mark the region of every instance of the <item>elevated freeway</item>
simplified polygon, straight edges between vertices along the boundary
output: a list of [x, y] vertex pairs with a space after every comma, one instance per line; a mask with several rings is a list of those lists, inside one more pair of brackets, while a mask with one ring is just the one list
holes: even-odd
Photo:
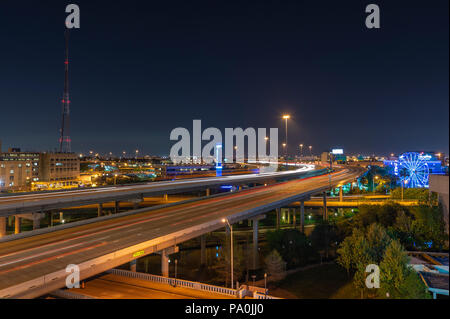
[[165, 257], [177, 244], [223, 227], [222, 219], [226, 218], [232, 223], [247, 219], [256, 218], [264, 213], [296, 201], [304, 201], [312, 195], [326, 191], [331, 187], [350, 182], [362, 173], [361, 168], [345, 168], [333, 173], [294, 180], [271, 185], [258, 187], [233, 193], [227, 193], [191, 201], [172, 204], [162, 208], [147, 208], [86, 221], [83, 225], [78, 224], [71, 227], [68, 225], [28, 232], [24, 238], [13, 235], [0, 239], [0, 298], [30, 298], [37, 297], [65, 286], [67, 274], [66, 267], [72, 264], [79, 266], [81, 280], [88, 278], [146, 255], [159, 252]]
[[309, 173], [324, 173], [320, 170], [316, 170], [314, 165], [307, 165], [305, 164], [296, 169], [278, 172], [214, 177], [177, 180], [118, 186], [60, 191], [38, 192], [26, 194], [6, 194], [0, 195], [0, 217], [18, 214], [42, 212], [54, 209], [56, 209], [117, 201], [126, 201], [132, 199], [140, 199], [147, 197], [191, 191], [202, 190], [223, 185], [239, 185], [247, 183], [263, 183], [268, 180], [279, 181], [304, 176]]

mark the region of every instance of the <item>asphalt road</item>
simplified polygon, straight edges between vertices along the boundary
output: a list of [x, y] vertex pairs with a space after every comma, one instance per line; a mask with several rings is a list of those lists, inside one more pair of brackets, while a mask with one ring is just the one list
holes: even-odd
[[[222, 219], [253, 208], [269, 204], [275, 201], [329, 185], [329, 175], [324, 175], [299, 180], [295, 180], [253, 189], [230, 193], [229, 195], [206, 199], [192, 203], [182, 204], [174, 206], [75, 227], [7, 242], [0, 243], [0, 290], [64, 269], [70, 264], [77, 264], [128, 247], [204, 223]], [[345, 169], [332, 174], [333, 183], [339, 182], [344, 183], [350, 181], [361, 174], [359, 170], [351, 169]]]
[[101, 299], [235, 299], [229, 296], [208, 291], [202, 291], [181, 287], [173, 287], [169, 285], [138, 279], [124, 277], [112, 274], [107, 274], [86, 282], [85, 288], [75, 288], [68, 290], [71, 292]]
[[140, 194], [149, 194], [170, 193], [200, 189], [226, 184], [236, 184], [268, 179], [272, 179], [294, 176], [314, 170], [314, 165], [306, 165], [297, 169], [278, 172], [239, 175], [178, 180], [169, 181], [153, 182], [135, 185], [126, 185], [96, 188], [43, 192], [24, 194], [6, 194], [0, 195], [0, 215], [10, 215], [15, 213], [34, 212], [38, 212], [41, 210], [68, 207], [91, 204], [101, 202], [113, 201], [118, 199], [123, 200], [127, 198], [138, 198]]

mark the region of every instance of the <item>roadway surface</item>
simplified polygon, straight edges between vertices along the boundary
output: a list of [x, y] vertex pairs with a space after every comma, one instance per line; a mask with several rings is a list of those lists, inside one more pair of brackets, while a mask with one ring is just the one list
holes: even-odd
[[203, 291], [181, 287], [175, 287], [165, 284], [157, 283], [135, 278], [129, 278], [107, 273], [106, 275], [96, 278], [85, 283], [85, 288], [75, 288], [69, 289], [69, 292], [80, 294], [95, 298], [104, 299], [235, 299], [235, 297], [228, 296], [223, 294], [219, 294], [208, 291]]
[[225, 226], [220, 220], [226, 216], [232, 223], [264, 213], [272, 209], [329, 188], [330, 182], [334, 186], [350, 182], [361, 174], [361, 168], [346, 168], [332, 174], [318, 176], [235, 192], [221, 196], [202, 199], [197, 201], [125, 216], [60, 230], [54, 226], [55, 231], [22, 239], [0, 242], [0, 298], [17, 297], [35, 297], [64, 286], [66, 277], [65, 270], [68, 264], [82, 264], [81, 279], [97, 274], [134, 259], [133, 252], [141, 251], [146, 255]]
[[246, 183], [259, 182], [272, 179], [277, 180], [285, 178], [295, 178], [313, 171], [315, 169], [314, 165], [306, 165], [306, 164], [297, 169], [275, 172], [203, 178], [198, 178], [157, 182], [153, 182], [135, 185], [125, 185], [97, 188], [58, 191], [40, 192], [25, 194], [10, 194], [0, 195], [0, 216], [6, 216], [14, 214], [39, 212], [47, 210], [116, 201], [125, 201], [131, 199], [141, 199], [145, 196], [153, 196], [157, 195], [179, 193], [185, 191], [192, 191], [204, 189], [208, 187], [215, 187], [226, 184], [231, 185], [237, 185]]

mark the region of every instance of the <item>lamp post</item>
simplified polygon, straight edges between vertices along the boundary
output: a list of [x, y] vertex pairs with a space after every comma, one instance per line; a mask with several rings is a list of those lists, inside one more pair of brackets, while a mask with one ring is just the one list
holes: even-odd
[[265, 286], [265, 294], [267, 297], [267, 273], [264, 274]]
[[114, 185], [116, 185], [116, 181], [118, 174], [114, 174]]
[[231, 249], [230, 247], [231, 253], [231, 260], [230, 264], [231, 270], [231, 289], [234, 289], [234, 270], [233, 246], [233, 229], [231, 225], [228, 220], [229, 219], [224, 218], [223, 220], [222, 218], [222, 223], [226, 223], [230, 229], [230, 235]]
[[309, 148], [311, 159], [312, 157], [312, 146], [309, 146]]
[[285, 145], [286, 143], [285, 152], [285, 156], [287, 156], [287, 151], [288, 135], [288, 119], [290, 119], [290, 115], [286, 115], [288, 114], [282, 116], [284, 117], [282, 117], [285, 121]]
[[374, 180], [379, 178], [380, 177], [376, 176], [372, 179], [373, 184], [372, 182], [373, 186], [372, 184], [373, 188], [373, 195], [375, 192], [375, 185], [374, 187], [375, 183], [374, 185]]
[[298, 145], [300, 146], [300, 157], [301, 159], [303, 155], [301, 154], [303, 154], [302, 149], [303, 151], [303, 144]]
[[404, 199], [404, 185], [405, 185], [409, 182], [406, 180], [402, 180], [401, 183], [401, 201], [405, 200]]

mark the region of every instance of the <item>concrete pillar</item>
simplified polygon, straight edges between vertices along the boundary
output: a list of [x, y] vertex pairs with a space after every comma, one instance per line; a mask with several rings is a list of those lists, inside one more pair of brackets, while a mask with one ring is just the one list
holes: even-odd
[[280, 227], [280, 208], [276, 208], [276, 229], [279, 229]]
[[253, 269], [257, 269], [258, 261], [258, 219], [254, 218], [256, 219], [253, 219]]
[[203, 235], [200, 237], [201, 243], [201, 265], [206, 265], [207, 262], [206, 257], [206, 237], [207, 236]]
[[300, 218], [301, 226], [301, 230], [304, 234], [305, 225], [304, 218], [304, 201], [301, 201], [300, 204]]
[[287, 208], [287, 224], [289, 225], [290, 224], [290, 220], [291, 212], [290, 208]]
[[115, 213], [119, 213], [120, 209], [120, 202], [119, 201], [115, 201]]
[[5, 235], [6, 237], [6, 217], [0, 217], [0, 238], [4, 237]]
[[103, 212], [103, 207], [102, 203], [99, 203], [98, 206], [98, 217], [101, 217]]
[[63, 212], [60, 212], [59, 215], [60, 215], [59, 219], [60, 223], [62, 222], [63, 218]]
[[293, 208], [293, 227], [295, 230], [296, 226], [296, 210], [297, 209]]
[[164, 199], [163, 197], [164, 201], [168, 201], [168, 194], [164, 194]]
[[12, 227], [13, 221], [13, 219], [14, 217], [10, 215], [9, 217], [8, 215], [8, 226], [11, 227]]
[[40, 214], [36, 214], [34, 213], [32, 214], [33, 218], [33, 230], [39, 229], [40, 227], [40, 218], [41, 218]]
[[132, 272], [136, 272], [137, 268], [137, 260], [135, 259], [131, 261], [130, 264], [130, 269]]
[[169, 256], [166, 249], [163, 249], [161, 253], [161, 273], [163, 277], [169, 277]]
[[208, 187], [206, 190], [206, 196], [210, 196], [210, 190]]
[[149, 271], [149, 261], [148, 257], [145, 257], [144, 260], [145, 273], [148, 273]]
[[325, 192], [323, 192], [323, 220], [328, 220], [327, 203], [327, 193]]
[[21, 223], [21, 218], [17, 215], [15, 215], [15, 234], [19, 234], [20, 233]]
[[341, 185], [339, 188], [339, 201], [342, 202], [343, 202], [343, 188]]
[[52, 212], [50, 211], [46, 213], [47, 217], [46, 215], [48, 225], [52, 226]]

